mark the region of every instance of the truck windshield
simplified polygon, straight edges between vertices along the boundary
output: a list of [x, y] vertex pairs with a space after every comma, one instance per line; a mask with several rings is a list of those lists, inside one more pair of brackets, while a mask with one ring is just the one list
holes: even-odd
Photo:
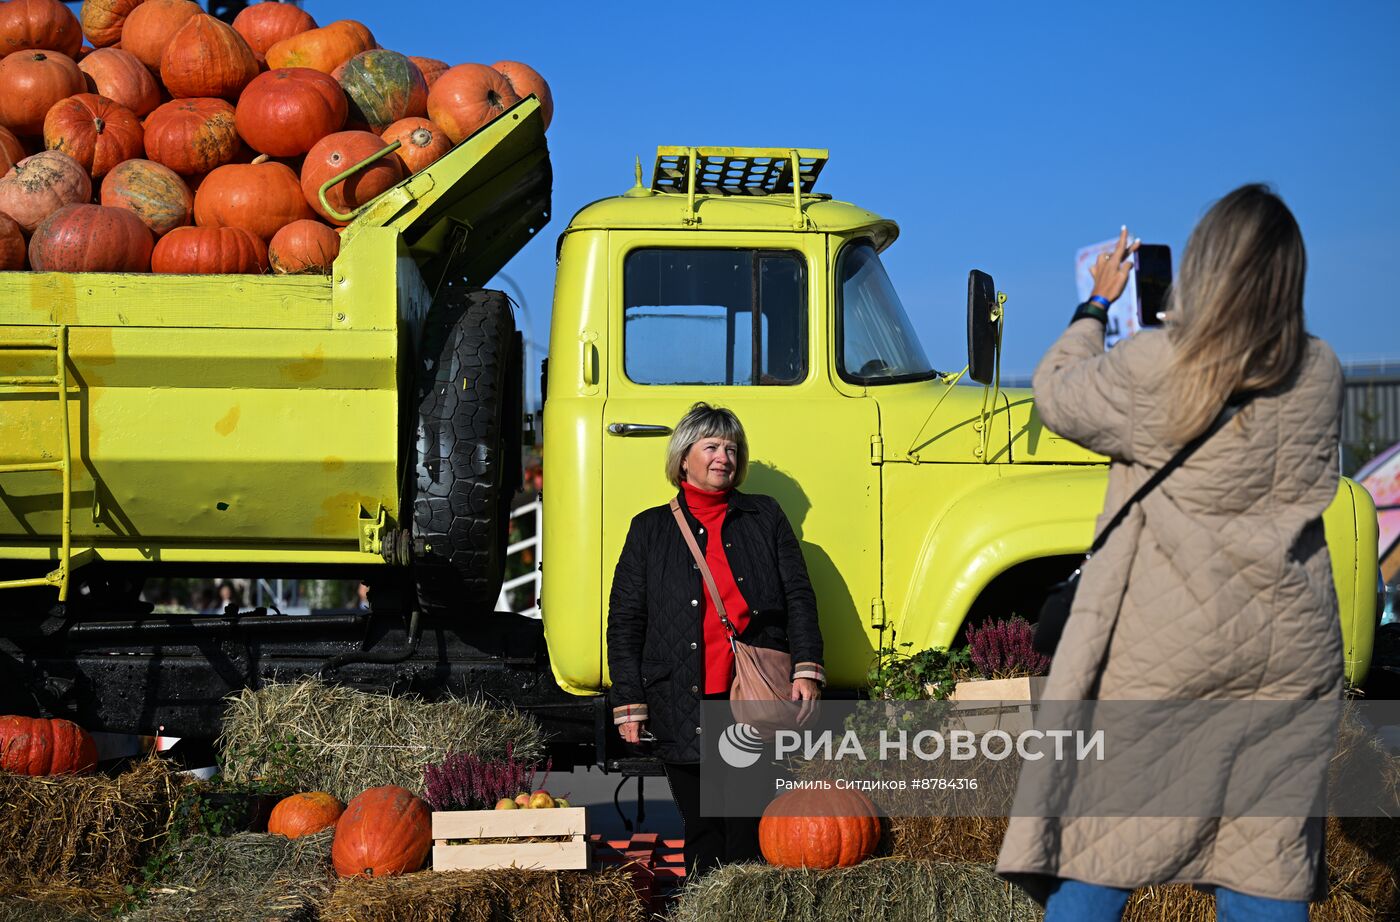
[[929, 362], [874, 247], [867, 241], [859, 241], [845, 247], [838, 267], [841, 294], [838, 312], [838, 370], [845, 381], [866, 385], [888, 384], [926, 379], [937, 375]]

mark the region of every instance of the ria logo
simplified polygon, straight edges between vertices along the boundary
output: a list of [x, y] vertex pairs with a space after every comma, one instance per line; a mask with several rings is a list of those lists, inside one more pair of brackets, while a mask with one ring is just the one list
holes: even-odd
[[747, 768], [759, 761], [763, 751], [763, 738], [755, 728], [745, 723], [733, 723], [721, 735], [717, 745], [720, 754], [725, 763], [734, 768]]

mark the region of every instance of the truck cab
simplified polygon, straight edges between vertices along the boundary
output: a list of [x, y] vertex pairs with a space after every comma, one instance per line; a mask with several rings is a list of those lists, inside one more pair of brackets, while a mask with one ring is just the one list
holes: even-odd
[[[743, 489], [776, 497], [792, 522], [816, 590], [831, 686], [859, 689], [879, 651], [908, 643], [914, 649], [957, 645], [968, 620], [1018, 613], [1032, 619], [1047, 588], [1071, 569], [1090, 542], [1106, 484], [1106, 461], [1045, 429], [1028, 390], [1002, 388], [996, 379], [1003, 306], [985, 274], [974, 273], [969, 296], [969, 368], [940, 371], [932, 365], [880, 260], [899, 235], [894, 221], [813, 190], [828, 156], [823, 150], [661, 147], [650, 186], [636, 187], [578, 210], [560, 239], [544, 416], [549, 493], [545, 508], [542, 611], [552, 670], [561, 687], [576, 695], [594, 695], [608, 686], [604, 640], [612, 574], [633, 515], [674, 495], [662, 471], [670, 428], [696, 400], [730, 407], [746, 425], [751, 467]], [[1346, 480], [1326, 517], [1352, 682], [1364, 678], [1375, 624], [1375, 512], [1365, 492]]]

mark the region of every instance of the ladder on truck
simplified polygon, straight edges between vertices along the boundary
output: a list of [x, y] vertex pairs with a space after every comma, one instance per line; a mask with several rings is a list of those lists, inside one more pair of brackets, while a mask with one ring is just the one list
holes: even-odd
[[66, 603], [72, 559], [72, 459], [70, 430], [68, 356], [68, 329], [65, 324], [52, 329], [47, 338], [25, 339], [0, 339], [0, 350], [8, 352], [38, 352], [53, 351], [55, 356], [55, 370], [53, 375], [18, 375], [0, 376], [0, 394], [11, 389], [34, 393], [35, 398], [48, 393], [56, 393], [61, 439], [61, 456], [54, 460], [44, 458], [0, 464], [0, 474], [39, 472], [58, 472], [62, 479], [62, 508], [61, 541], [57, 567], [42, 577], [0, 581], [0, 589], [54, 586], [58, 588], [58, 600]]

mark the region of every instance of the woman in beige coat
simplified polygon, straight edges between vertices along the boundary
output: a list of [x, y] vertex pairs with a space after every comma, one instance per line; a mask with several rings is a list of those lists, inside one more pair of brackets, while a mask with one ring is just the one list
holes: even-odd
[[[1264, 186], [1237, 188], [1212, 207], [1192, 233], [1173, 291], [1165, 329], [1144, 331], [1104, 352], [1104, 308], [1124, 291], [1132, 249], [1125, 228], [1116, 250], [1096, 264], [1094, 295], [1046, 355], [1033, 376], [1037, 405], [1047, 427], [1112, 460], [1102, 525], [1175, 452], [1209, 427], [1226, 405], [1248, 395], [1246, 406], [1137, 505], [1085, 568], [1043, 695], [1046, 700], [1337, 700], [1343, 691], [1343, 658], [1337, 604], [1321, 517], [1338, 489], [1338, 447], [1342, 389], [1340, 364], [1328, 346], [1304, 333], [1302, 300], [1306, 259], [1300, 231], [1286, 205]], [[1014, 816], [1000, 855], [997, 870], [1046, 903], [1047, 922], [1119, 919], [1134, 887], [1188, 881], [1215, 891], [1220, 920], [1307, 920], [1307, 901], [1320, 897], [1325, 874], [1321, 817]]]

